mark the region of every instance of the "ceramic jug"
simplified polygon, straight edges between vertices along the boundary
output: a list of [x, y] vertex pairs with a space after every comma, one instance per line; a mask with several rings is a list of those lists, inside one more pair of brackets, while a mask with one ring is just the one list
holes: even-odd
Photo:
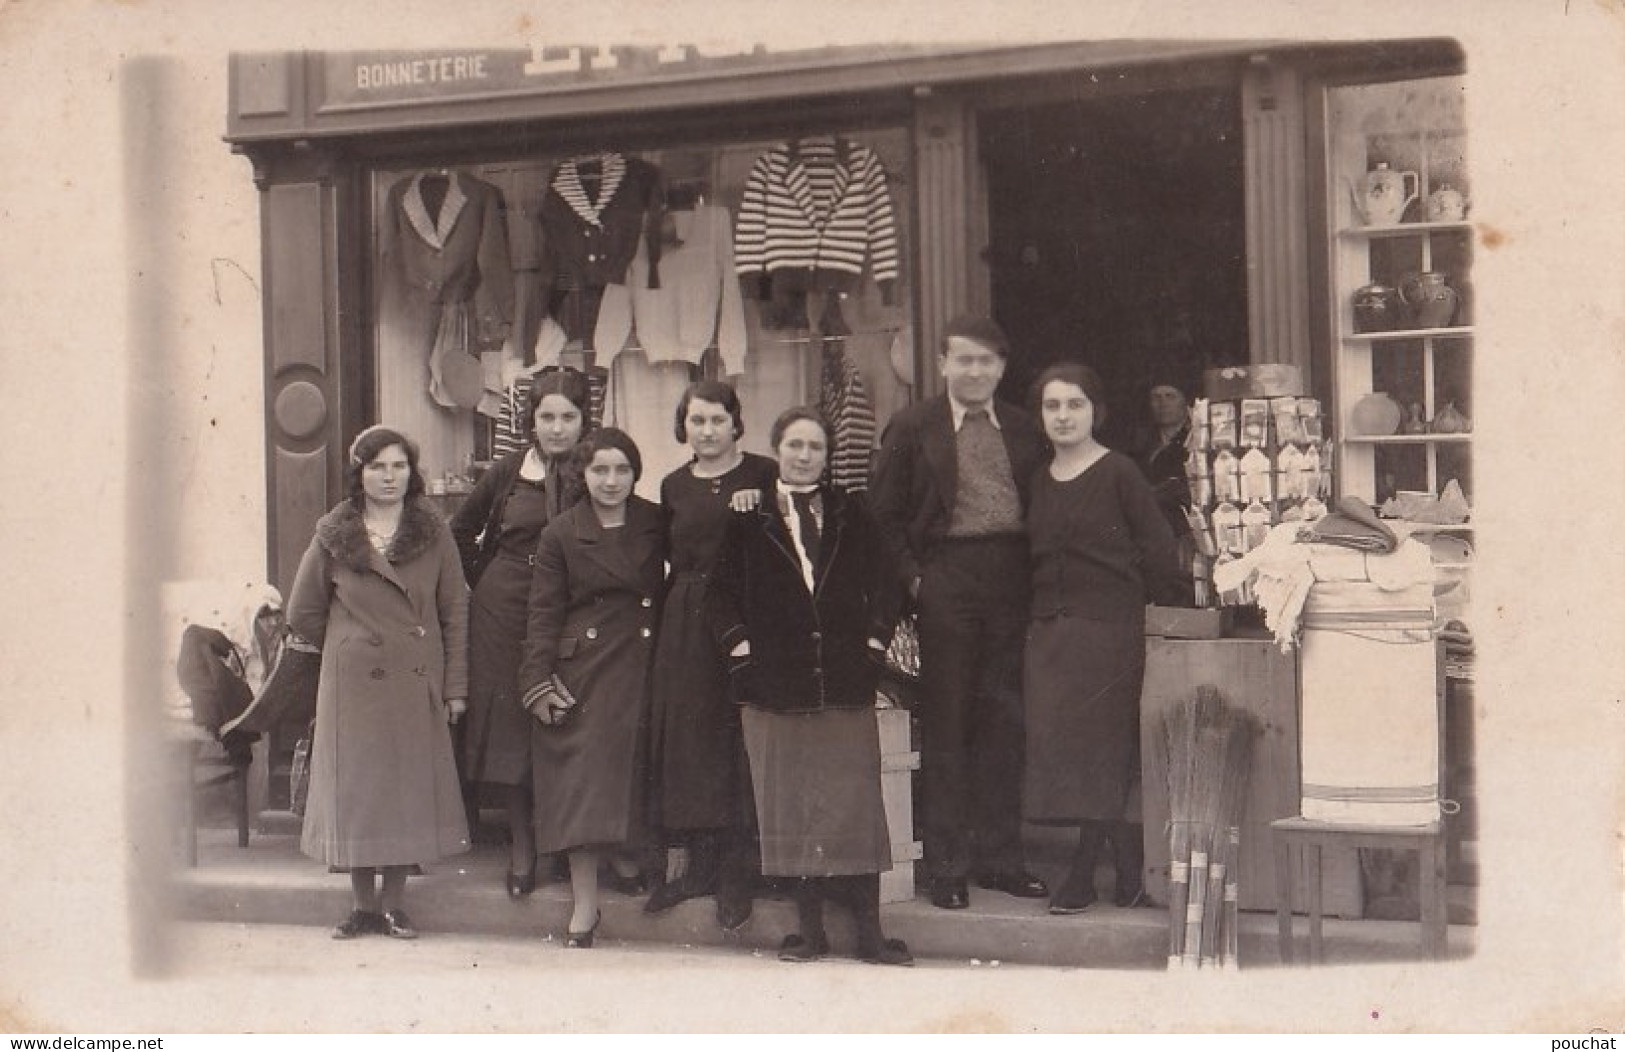
[[1450, 325], [1458, 305], [1458, 293], [1446, 283], [1446, 275], [1440, 272], [1426, 271], [1411, 273], [1402, 278], [1399, 287], [1400, 297], [1410, 312], [1412, 327], [1419, 329], [1443, 328]]
[[1442, 184], [1428, 195], [1425, 204], [1425, 214], [1428, 221], [1435, 222], [1451, 222], [1463, 220], [1466, 210], [1466, 198], [1462, 193], [1446, 184]]
[[1399, 430], [1405, 415], [1399, 403], [1385, 392], [1374, 392], [1364, 396], [1354, 403], [1350, 410], [1350, 432], [1354, 435], [1371, 437], [1393, 435]]
[[1360, 180], [1350, 183], [1350, 192], [1353, 199], [1354, 212], [1362, 224], [1370, 226], [1398, 224], [1406, 209], [1419, 195], [1420, 182], [1416, 172], [1391, 170], [1386, 162], [1378, 162], [1373, 169], [1367, 172]]
[[1369, 284], [1356, 289], [1352, 295], [1354, 333], [1365, 333], [1387, 331], [1402, 327], [1403, 305], [1398, 290], [1390, 286], [1379, 284]]

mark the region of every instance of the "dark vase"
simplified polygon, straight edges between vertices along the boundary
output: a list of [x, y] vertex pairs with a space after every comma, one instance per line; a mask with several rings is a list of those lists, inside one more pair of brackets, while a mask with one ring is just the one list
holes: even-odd
[[1354, 291], [1352, 299], [1355, 333], [1364, 333], [1388, 331], [1402, 326], [1403, 305], [1399, 292], [1395, 288], [1379, 284], [1369, 284]]

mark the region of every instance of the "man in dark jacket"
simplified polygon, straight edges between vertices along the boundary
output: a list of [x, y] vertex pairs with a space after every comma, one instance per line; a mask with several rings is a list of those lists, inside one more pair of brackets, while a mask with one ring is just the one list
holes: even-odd
[[934, 905], [952, 910], [968, 906], [967, 877], [974, 875], [979, 885], [1022, 897], [1044, 897], [1048, 889], [1026, 870], [1021, 840], [1020, 801], [1024, 739], [1020, 682], [1030, 578], [1024, 516], [1031, 477], [1043, 462], [1045, 443], [1036, 421], [1016, 407], [994, 398], [1010, 352], [1007, 338], [989, 318], [965, 317], [948, 323], [939, 362], [947, 393], [914, 405], [896, 416], [886, 430], [871, 487], [871, 500], [918, 616], [921, 674], [922, 791], [924, 851]]

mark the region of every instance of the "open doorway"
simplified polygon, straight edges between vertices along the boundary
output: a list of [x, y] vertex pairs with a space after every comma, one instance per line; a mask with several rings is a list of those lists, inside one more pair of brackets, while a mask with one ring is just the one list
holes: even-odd
[[981, 112], [979, 148], [986, 175], [992, 311], [1016, 347], [1000, 394], [1025, 405], [1030, 383], [1047, 364], [1079, 360], [1098, 370], [1108, 390], [1109, 408], [1102, 438], [1116, 448], [1128, 449], [1135, 426], [1144, 423], [1147, 391], [1158, 381], [1179, 384], [1190, 397], [1200, 393], [1201, 370], [1248, 360], [1247, 297], [1242, 139], [1238, 96], [1234, 91], [1208, 88]]

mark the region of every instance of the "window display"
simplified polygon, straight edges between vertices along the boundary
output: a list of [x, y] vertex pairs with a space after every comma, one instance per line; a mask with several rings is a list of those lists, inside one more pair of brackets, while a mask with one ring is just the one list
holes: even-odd
[[632, 152], [609, 149], [463, 165], [460, 169], [377, 170], [373, 180], [378, 295], [374, 320], [378, 413], [422, 438], [424, 470], [434, 490], [461, 490], [484, 463], [516, 447], [520, 432], [517, 416], [530, 376], [549, 366], [581, 369], [592, 383], [594, 423], [618, 425], [634, 437], [648, 462], [640, 486], [648, 490], [689, 455], [672, 433], [672, 412], [685, 385], [702, 376], [732, 382], [745, 405], [745, 448], [762, 451], [772, 417], [792, 404], [818, 404], [832, 423], [831, 470], [842, 489], [865, 487], [871, 450], [892, 410], [907, 403], [913, 354], [906, 279], [899, 265], [908, 234], [891, 197], [909, 159], [907, 133], [893, 129]]

